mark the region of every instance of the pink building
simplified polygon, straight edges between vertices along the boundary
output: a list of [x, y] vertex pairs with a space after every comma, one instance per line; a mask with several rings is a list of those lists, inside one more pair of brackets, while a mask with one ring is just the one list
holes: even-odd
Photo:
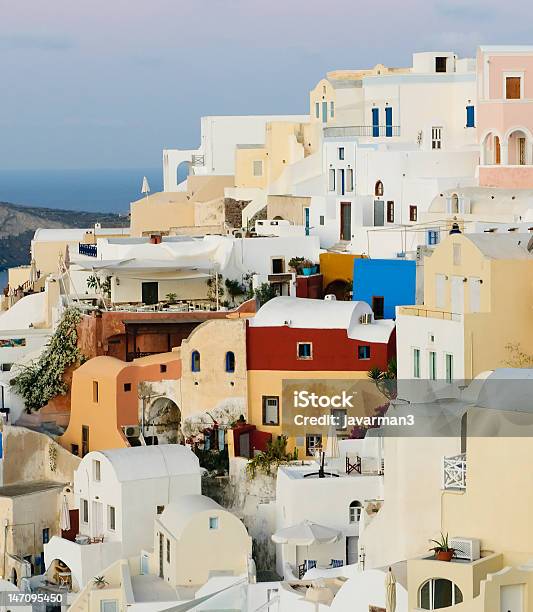
[[484, 186], [492, 186], [504, 188], [533, 188], [533, 46], [488, 46], [479, 48], [477, 56], [478, 86], [478, 119], [477, 123], [480, 147], [479, 185]]

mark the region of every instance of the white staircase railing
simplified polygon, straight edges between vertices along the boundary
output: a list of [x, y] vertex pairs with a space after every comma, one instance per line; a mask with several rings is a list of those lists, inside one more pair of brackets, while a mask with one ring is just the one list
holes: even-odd
[[467, 465], [466, 458], [466, 454], [459, 454], [459, 455], [443, 458], [443, 488], [446, 490], [466, 490], [466, 469]]

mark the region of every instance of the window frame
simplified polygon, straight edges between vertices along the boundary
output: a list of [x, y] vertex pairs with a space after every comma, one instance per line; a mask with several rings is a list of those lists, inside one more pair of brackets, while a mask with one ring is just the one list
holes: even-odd
[[116, 531], [116, 507], [111, 505], [108, 505], [108, 530], [112, 531]]
[[218, 530], [219, 528], [219, 517], [217, 516], [211, 516], [210, 515], [208, 525], [209, 523], [209, 530], [211, 531]]
[[442, 150], [442, 138], [443, 126], [431, 126], [431, 150]]
[[[271, 427], [280, 426], [280, 405], [279, 396], [267, 395], [262, 395], [262, 425]], [[266, 418], [267, 416], [266, 408], [274, 409], [274, 405], [268, 405], [268, 400], [275, 400], [276, 402], [275, 408], [276, 412], [276, 418], [275, 422], [267, 422]]]
[[[261, 160], [253, 160], [252, 163], [252, 176], [255, 178], [259, 178], [263, 177], [264, 171], [264, 165], [263, 160], [259, 159]], [[256, 172], [256, 168], [259, 168], [259, 173]]]
[[89, 522], [89, 500], [85, 498], [81, 498], [80, 500], [81, 504], [81, 512], [80, 521], [84, 524], [88, 524]]
[[417, 222], [418, 218], [418, 209], [417, 205], [411, 205], [413, 204], [409, 205], [409, 220], [412, 222]]
[[436, 351], [429, 350], [428, 353], [428, 378], [433, 381], [437, 380], [437, 355]]
[[[236, 362], [235, 353], [232, 351], [227, 351], [225, 355], [225, 369], [226, 373], [233, 373], [235, 372], [235, 368]], [[232, 359], [232, 365], [230, 362]]]
[[357, 500], [355, 500], [350, 503], [349, 508], [349, 524], [353, 525], [360, 523], [363, 507], [363, 505]]
[[[312, 360], [313, 358], [313, 343], [309, 341], [300, 341], [298, 342], [297, 343], [296, 352], [296, 356], [298, 360]], [[309, 355], [300, 355], [300, 347], [304, 347], [305, 346], [310, 346]]]
[[413, 378], [417, 379], [421, 379], [421, 351], [418, 347], [413, 347], [413, 353], [412, 351], [413, 361]]
[[387, 200], [387, 209], [386, 214], [388, 223], [394, 223], [395, 213], [395, 203], [393, 200], [389, 200], [388, 202]]
[[[201, 355], [199, 351], [195, 349], [191, 353], [191, 362], [190, 364], [191, 368], [191, 372], [197, 373], [201, 371]], [[196, 358], [197, 355], [197, 360]]]
[[[463, 602], [464, 598], [462, 592], [456, 583], [447, 578], [439, 577], [434, 577], [426, 580], [421, 584], [418, 590], [418, 609], [423, 610], [429, 610], [431, 611], [441, 609], [441, 608], [435, 608], [435, 589], [437, 581], [444, 581], [450, 583], [451, 587], [451, 597], [452, 601], [451, 605], [454, 606]], [[422, 596], [422, 591], [427, 584], [429, 590], [428, 594], [429, 596], [428, 607], [423, 607]]]
[[[365, 345], [359, 344], [357, 348], [357, 350], [358, 360], [362, 360], [367, 361], [371, 359], [371, 345]], [[368, 356], [367, 357], [361, 356], [362, 349], [368, 349], [368, 351], [364, 351], [365, 353], [368, 352]]]
[[96, 482], [101, 482], [101, 461], [96, 459], [93, 459], [93, 481]]
[[[510, 100], [511, 101], [521, 100], [524, 99], [524, 76], [525, 76], [523, 71], [504, 71], [502, 74], [502, 99], [506, 101]], [[519, 98], [507, 98], [507, 79], [517, 78], [520, 80], [519, 85]]]

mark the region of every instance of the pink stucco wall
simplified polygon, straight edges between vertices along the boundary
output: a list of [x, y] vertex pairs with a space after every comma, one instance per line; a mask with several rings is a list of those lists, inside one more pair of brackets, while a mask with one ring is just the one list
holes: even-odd
[[513, 189], [529, 189], [533, 188], [533, 166], [515, 166], [511, 167], [499, 166], [489, 166], [485, 167], [481, 166], [479, 169], [479, 182], [480, 186], [488, 186]]

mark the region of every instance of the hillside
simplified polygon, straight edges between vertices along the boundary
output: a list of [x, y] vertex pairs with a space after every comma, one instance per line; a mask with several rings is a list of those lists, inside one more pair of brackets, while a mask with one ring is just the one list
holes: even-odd
[[104, 227], [122, 227], [128, 224], [127, 218], [114, 214], [84, 212], [17, 205], [0, 201], [0, 270], [29, 263], [30, 243], [36, 229], [41, 228], [89, 228], [98, 222]]

